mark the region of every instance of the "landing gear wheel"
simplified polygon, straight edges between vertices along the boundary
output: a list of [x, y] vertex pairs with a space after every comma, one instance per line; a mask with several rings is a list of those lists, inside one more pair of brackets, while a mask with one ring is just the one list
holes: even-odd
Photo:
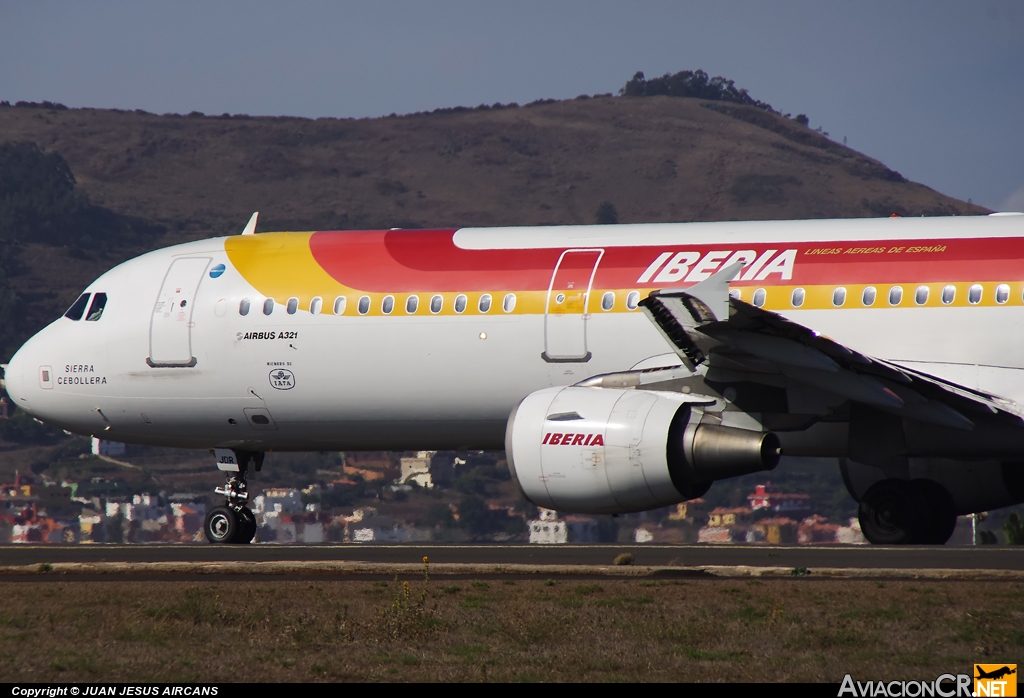
[[863, 534], [872, 544], [895, 545], [920, 543], [924, 538], [929, 524], [927, 503], [922, 489], [907, 481], [892, 479], [878, 481], [867, 490], [861, 500], [859, 508], [859, 519]]
[[944, 545], [951, 537], [955, 528], [957, 519], [955, 505], [951, 494], [941, 485], [934, 481], [925, 479], [918, 479], [911, 483], [921, 491], [926, 500], [928, 524], [919, 543], [938, 545]]
[[239, 525], [235, 540], [232, 541], [237, 544], [247, 544], [251, 543], [255, 536], [257, 531], [257, 523], [254, 514], [246, 507], [242, 507], [236, 511], [237, 516], [239, 521]]
[[204, 533], [211, 544], [228, 544], [233, 542], [241, 527], [238, 517], [231, 508], [222, 505], [211, 508], [206, 516], [204, 524]]

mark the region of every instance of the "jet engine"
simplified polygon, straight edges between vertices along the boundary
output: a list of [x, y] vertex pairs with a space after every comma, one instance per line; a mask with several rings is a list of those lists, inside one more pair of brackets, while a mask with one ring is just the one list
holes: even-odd
[[525, 497], [536, 505], [565, 512], [609, 514], [647, 510], [702, 496], [715, 480], [776, 468], [782, 451], [776, 434], [722, 426], [703, 408], [715, 404], [715, 398], [668, 392], [611, 389], [572, 386], [544, 389], [526, 396], [511, 413], [506, 430], [506, 454], [511, 476]]

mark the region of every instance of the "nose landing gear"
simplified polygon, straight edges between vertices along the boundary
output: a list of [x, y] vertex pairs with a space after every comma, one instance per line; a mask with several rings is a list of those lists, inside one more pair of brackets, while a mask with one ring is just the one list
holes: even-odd
[[215, 492], [225, 497], [225, 504], [211, 508], [205, 517], [204, 532], [210, 543], [217, 544], [248, 544], [254, 539], [257, 529], [257, 523], [254, 515], [246, 505], [248, 500], [247, 477], [250, 463], [257, 472], [261, 469], [264, 457], [263, 452], [233, 451], [225, 449], [215, 449], [218, 469], [227, 472], [227, 481], [224, 487], [215, 488]]

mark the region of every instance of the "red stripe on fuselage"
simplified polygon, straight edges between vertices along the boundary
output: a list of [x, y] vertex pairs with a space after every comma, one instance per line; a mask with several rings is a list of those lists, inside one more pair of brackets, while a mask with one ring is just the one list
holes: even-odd
[[547, 289], [553, 270], [561, 250], [464, 250], [453, 245], [454, 230], [421, 230], [417, 231], [377, 231], [345, 233], [317, 232], [310, 237], [311, 252], [318, 263], [338, 282], [350, 287], [371, 292], [468, 291], [504, 290], [517, 291]]
[[[640, 276], [662, 253], [695, 252], [702, 258], [712, 252], [751, 250], [759, 256], [767, 250], [797, 250], [790, 280], [775, 272], [760, 280], [752, 279], [733, 282], [736, 286], [898, 283], [1013, 280], [1024, 276], [1024, 238], [980, 238], [976, 239], [888, 240], [831, 243], [827, 241], [810, 243], [767, 242], [763, 244], [714, 244], [630, 247], [606, 247], [594, 280], [594, 288], [616, 288], [686, 286], [693, 282], [659, 283], [656, 271], [649, 282], [637, 283]], [[314, 232], [309, 242], [313, 256], [329, 275], [348, 287], [373, 292], [464, 291], [508, 290], [513, 291], [547, 290], [556, 264], [565, 248], [465, 250], [453, 244], [454, 229], [449, 230]], [[908, 251], [916, 248], [945, 248], [940, 251]], [[875, 252], [854, 252], [868, 248], [884, 248]]]

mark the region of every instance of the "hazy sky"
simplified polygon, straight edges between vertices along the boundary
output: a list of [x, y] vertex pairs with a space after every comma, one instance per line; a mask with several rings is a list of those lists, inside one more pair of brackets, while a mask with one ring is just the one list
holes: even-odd
[[997, 209], [1024, 209], [1024, 3], [1017, 0], [867, 2], [717, 0], [713, 2], [485, 1], [241, 2], [64, 2], [0, 0], [0, 100], [58, 101], [69, 106], [140, 108], [154, 112], [360, 117], [429, 110], [440, 107], [616, 92], [637, 69], [649, 76], [695, 68], [729, 78], [783, 112], [804, 113], [840, 141], [941, 192]]

